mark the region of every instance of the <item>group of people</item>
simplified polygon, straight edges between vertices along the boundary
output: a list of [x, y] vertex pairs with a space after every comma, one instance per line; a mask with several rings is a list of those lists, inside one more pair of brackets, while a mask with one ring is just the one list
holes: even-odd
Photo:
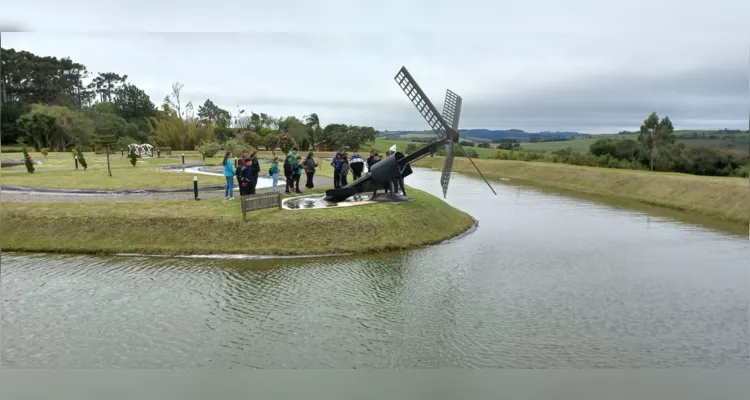
[[[240, 195], [251, 195], [256, 193], [256, 189], [261, 170], [259, 162], [256, 156], [258, 151], [254, 150], [249, 153], [245, 150], [238, 159], [236, 169], [231, 162], [232, 152], [226, 152], [223, 158], [222, 163], [226, 180], [225, 199], [233, 200], [234, 179], [236, 179], [240, 190]], [[375, 150], [371, 150], [368, 158], [364, 160], [357, 150], [352, 151], [351, 158], [344, 149], [340, 149], [335, 155], [330, 164], [334, 169], [333, 177], [335, 189], [348, 185], [348, 175], [351, 170], [353, 182], [361, 177], [366, 164], [368, 172], [378, 162], [382, 160], [382, 156]], [[307, 178], [305, 186], [308, 190], [314, 188], [313, 180], [316, 170], [319, 166], [310, 151], [304, 160], [300, 156], [296, 145], [286, 156], [283, 166], [283, 171], [285, 179], [285, 193], [302, 193], [299, 187], [300, 178], [304, 172]], [[282, 170], [279, 166], [279, 157], [274, 157], [268, 173], [272, 180], [272, 189], [275, 193]], [[401, 179], [395, 179], [394, 184], [394, 189], [397, 194], [400, 190], [405, 193]], [[395, 144], [390, 150], [386, 152], [386, 156], [392, 155], [395, 151]]]
[[[233, 153], [227, 151], [223, 157], [222, 164], [224, 169], [223, 174], [226, 179], [226, 186], [224, 195], [226, 200], [233, 200], [234, 179], [236, 179], [240, 190], [240, 195], [251, 195], [256, 193], [256, 189], [261, 169], [257, 157], [257, 149], [249, 153], [245, 150], [237, 161], [238, 166], [234, 169], [231, 158]], [[302, 174], [306, 171], [307, 179], [306, 186], [309, 190], [314, 188], [313, 179], [318, 164], [313, 157], [313, 153], [311, 151], [303, 161], [299, 155], [298, 148], [294, 147], [287, 155], [283, 165], [286, 187], [285, 193], [302, 193], [299, 187], [299, 181]], [[281, 171], [279, 164], [279, 157], [274, 157], [267, 174], [272, 178], [272, 191], [276, 193]]]

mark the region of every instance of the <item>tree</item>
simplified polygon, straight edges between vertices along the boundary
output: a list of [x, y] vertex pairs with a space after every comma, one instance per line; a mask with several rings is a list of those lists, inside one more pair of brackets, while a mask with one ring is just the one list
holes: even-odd
[[84, 169], [85, 172], [87, 169], [87, 162], [85, 158], [85, 156], [82, 150], [78, 147], [77, 146], [75, 150], [77, 157], [78, 161]]
[[242, 136], [245, 143], [251, 147], [258, 147], [260, 144], [259, 136], [255, 132], [249, 131], [244, 131], [243, 136]]
[[182, 113], [181, 97], [181, 92], [185, 85], [177, 81], [172, 84], [172, 90], [171, 94], [167, 95], [164, 100], [164, 104], [169, 106], [176, 111], [178, 117], [181, 119], [184, 117]]
[[209, 98], [203, 103], [205, 104], [199, 106], [197, 113], [199, 120], [204, 123], [212, 123], [221, 128], [228, 128], [231, 121], [231, 115], [228, 111], [216, 106]]
[[646, 150], [649, 157], [649, 169], [653, 172], [656, 153], [661, 149], [663, 149], [669, 145], [674, 143], [675, 139], [673, 133], [674, 129], [672, 124], [667, 116], [661, 121], [655, 112], [652, 112], [644, 121], [640, 128], [640, 132], [638, 140]]
[[290, 135], [286, 133], [283, 133], [279, 135], [279, 139], [278, 146], [284, 154], [288, 153], [297, 143], [295, 141]]
[[94, 78], [89, 87], [93, 89], [97, 95], [98, 94], [101, 102], [112, 102], [115, 92], [127, 79], [128, 75], [120, 75], [113, 72], [106, 72], [104, 73], [98, 73], [98, 76]]
[[408, 154], [410, 154], [416, 151], [417, 149], [416, 145], [413, 143], [409, 143], [408, 145], [407, 143], [406, 152]]
[[[309, 144], [308, 127], [295, 117], [288, 117], [284, 122], [286, 129], [285, 131], [291, 136], [298, 145], [301, 145], [301, 148], [305, 150], [309, 148]], [[280, 121], [280, 129], [282, 125]]]
[[490, 144], [488, 143], [479, 143], [477, 146], [477, 148], [490, 148]]
[[611, 155], [615, 155], [616, 148], [614, 142], [610, 139], [598, 139], [592, 143], [589, 147], [589, 152], [596, 156]]
[[156, 116], [156, 107], [147, 94], [142, 90], [132, 84], [124, 84], [115, 90], [113, 104], [115, 113], [129, 122], [141, 118], [147, 118]]
[[17, 122], [20, 117], [30, 111], [30, 106], [19, 101], [11, 101], [3, 103], [0, 109], [0, 132], [2, 132], [2, 143], [15, 143], [18, 139], [27, 135], [20, 129]]
[[114, 135], [100, 135], [95, 139], [95, 143], [100, 147], [104, 148], [106, 155], [107, 160], [108, 174], [110, 177], [112, 176], [110, 164], [110, 157], [109, 159], [111, 148], [116, 144], [117, 140]]
[[263, 138], [263, 145], [265, 146], [266, 150], [267, 151], [271, 151], [273, 156], [275, 156], [275, 150], [278, 146], [279, 148], [280, 137], [279, 135], [274, 133], [270, 133]]
[[95, 131], [97, 135], [120, 137], [125, 136], [128, 125], [126, 120], [117, 115], [108, 113], [106, 114], [101, 114], [96, 116], [94, 121]]
[[319, 142], [322, 131], [320, 124], [319, 116], [315, 113], [311, 113], [310, 115], [304, 117], [305, 121], [305, 125], [308, 127], [308, 131], [311, 143], [316, 146]]
[[233, 154], [241, 154], [243, 150], [248, 150], [248, 144], [241, 140], [237, 138], [233, 138], [228, 140], [224, 144], [224, 151], [230, 152]]

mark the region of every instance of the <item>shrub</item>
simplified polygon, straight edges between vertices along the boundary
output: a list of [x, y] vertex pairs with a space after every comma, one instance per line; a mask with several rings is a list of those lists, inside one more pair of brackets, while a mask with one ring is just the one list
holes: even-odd
[[296, 141], [288, 134], [287, 133], [283, 133], [279, 135], [279, 147], [284, 154], [288, 153], [291, 149], [293, 147], [296, 145]]
[[196, 150], [203, 154], [207, 157], [214, 157], [221, 149], [221, 145], [214, 141], [202, 141], [197, 147], [196, 145]]
[[28, 148], [24, 145], [23, 150], [23, 152], [25, 163], [26, 168], [28, 173], [33, 173], [35, 172], [35, 168], [33, 164], [33, 162], [28, 152]]
[[236, 138], [233, 138], [226, 141], [223, 146], [224, 150], [236, 155], [241, 154], [243, 150], [247, 150], [249, 145]]
[[87, 163], [84, 154], [83, 150], [80, 148], [78, 149], [76, 149], [78, 160], [80, 164], [84, 169], [85, 170], [87, 170]]
[[134, 148], [130, 148], [128, 155], [131, 165], [135, 167], [137, 162], [138, 157], [139, 157]]
[[41, 151], [42, 154], [45, 158], [46, 159], [48, 155], [49, 151], [49, 148], [42, 148]]

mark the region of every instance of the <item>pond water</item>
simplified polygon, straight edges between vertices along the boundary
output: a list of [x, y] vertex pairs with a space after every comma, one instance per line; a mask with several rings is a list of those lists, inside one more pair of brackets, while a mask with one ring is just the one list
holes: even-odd
[[[203, 166], [185, 167], [180, 166], [176, 167], [166, 167], [161, 169], [168, 171], [179, 172], [199, 175], [207, 175], [223, 177], [223, 168], [220, 166]], [[268, 176], [263, 174], [263, 170], [258, 178], [258, 182], [255, 188], [269, 188], [273, 187], [273, 180]], [[284, 186], [285, 179], [282, 175], [279, 178], [280, 186]], [[235, 181], [235, 187], [237, 187], [236, 179]]]
[[[413, 251], [356, 257], [238, 260], [143, 257], [110, 257], [4, 254], [0, 273], [2, 296], [2, 365], [6, 368], [384, 368], [596, 368], [683, 367], [748, 368], [748, 236], [732, 234], [651, 214], [504, 184], [494, 184], [499, 196], [493, 197], [483, 182], [454, 174], [447, 201], [479, 219], [477, 232], [447, 244]], [[408, 184], [440, 196], [439, 172], [418, 170], [406, 180]], [[352, 240], [367, 240], [367, 233], [348, 225]]]

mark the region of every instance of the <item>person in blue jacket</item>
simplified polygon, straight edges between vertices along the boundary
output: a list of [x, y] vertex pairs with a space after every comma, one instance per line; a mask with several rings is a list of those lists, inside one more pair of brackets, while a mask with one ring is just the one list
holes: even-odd
[[226, 180], [225, 195], [225, 199], [230, 200], [234, 200], [233, 194], [234, 180], [235, 172], [232, 163], [231, 159], [232, 153], [227, 151], [224, 156], [222, 161], [223, 169], [223, 174]]

